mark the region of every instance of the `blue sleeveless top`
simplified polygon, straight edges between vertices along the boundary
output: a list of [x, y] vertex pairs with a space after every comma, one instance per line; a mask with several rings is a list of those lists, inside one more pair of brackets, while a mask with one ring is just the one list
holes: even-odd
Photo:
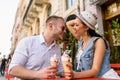
[[[75, 58], [74, 65], [74, 69], [77, 73], [78, 72], [89, 70], [92, 68], [93, 61], [94, 55], [94, 44], [97, 39], [99, 39], [99, 37], [93, 37], [86, 48], [83, 52], [80, 58], [80, 64], [78, 65], [82, 68], [77, 69], [78, 64]], [[109, 58], [110, 54], [110, 50], [109, 45], [106, 41], [108, 47], [107, 47], [106, 51], [102, 64], [99, 74], [98, 73], [97, 77], [100, 77], [109, 70], [111, 69], [110, 66]], [[83, 40], [80, 40], [79, 44], [78, 45], [79, 48], [78, 49], [82, 46], [83, 42]]]

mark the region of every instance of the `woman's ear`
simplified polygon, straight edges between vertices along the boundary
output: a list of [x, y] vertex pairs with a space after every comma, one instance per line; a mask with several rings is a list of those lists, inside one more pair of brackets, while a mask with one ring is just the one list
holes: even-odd
[[89, 30], [89, 27], [85, 25], [85, 27], [84, 25], [85, 30]]

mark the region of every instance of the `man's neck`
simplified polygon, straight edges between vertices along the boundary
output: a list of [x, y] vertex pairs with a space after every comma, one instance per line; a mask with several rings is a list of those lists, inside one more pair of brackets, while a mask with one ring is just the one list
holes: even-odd
[[43, 33], [43, 34], [45, 41], [47, 44], [47, 46], [50, 46], [54, 41], [51, 37], [50, 33], [46, 32]]

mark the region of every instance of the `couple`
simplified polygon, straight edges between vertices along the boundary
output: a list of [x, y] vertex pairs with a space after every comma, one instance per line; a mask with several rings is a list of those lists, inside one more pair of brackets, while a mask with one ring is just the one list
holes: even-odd
[[[11, 62], [9, 66], [9, 74], [10, 74], [20, 79], [25, 79], [29, 80], [33, 79], [34, 80], [38, 80], [44, 78], [54, 78], [54, 77], [57, 73], [57, 75], [66, 76], [70, 78], [68, 79], [77, 78], [97, 77], [106, 78], [114, 78], [118, 79], [119, 78], [117, 74], [115, 73], [113, 69], [110, 68], [109, 57], [110, 53], [109, 46], [105, 40], [98, 34], [95, 31], [96, 20], [97, 20], [90, 12], [87, 11], [81, 12], [81, 14], [77, 16], [78, 15], [72, 15], [68, 16], [67, 20], [65, 25], [64, 20], [62, 17], [56, 16], [50, 16], [46, 21], [46, 27], [45, 31], [41, 34], [37, 36], [28, 37], [21, 40], [16, 48]], [[66, 32], [66, 25], [75, 38], [79, 40], [79, 46], [74, 62], [74, 71], [65, 72], [65, 74], [63, 74], [64, 70], [62, 66], [61, 59], [61, 53], [60, 48], [56, 43], [55, 41], [61, 39], [63, 39]], [[56, 54], [58, 58], [58, 67], [52, 66], [50, 66], [50, 57], [55, 54]]]

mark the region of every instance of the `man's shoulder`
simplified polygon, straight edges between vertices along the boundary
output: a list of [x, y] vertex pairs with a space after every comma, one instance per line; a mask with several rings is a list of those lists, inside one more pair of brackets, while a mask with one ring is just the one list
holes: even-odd
[[29, 36], [22, 39], [20, 40], [23, 41], [27, 41], [27, 42], [31, 41], [38, 40], [40, 36], [39, 35], [37, 36]]

